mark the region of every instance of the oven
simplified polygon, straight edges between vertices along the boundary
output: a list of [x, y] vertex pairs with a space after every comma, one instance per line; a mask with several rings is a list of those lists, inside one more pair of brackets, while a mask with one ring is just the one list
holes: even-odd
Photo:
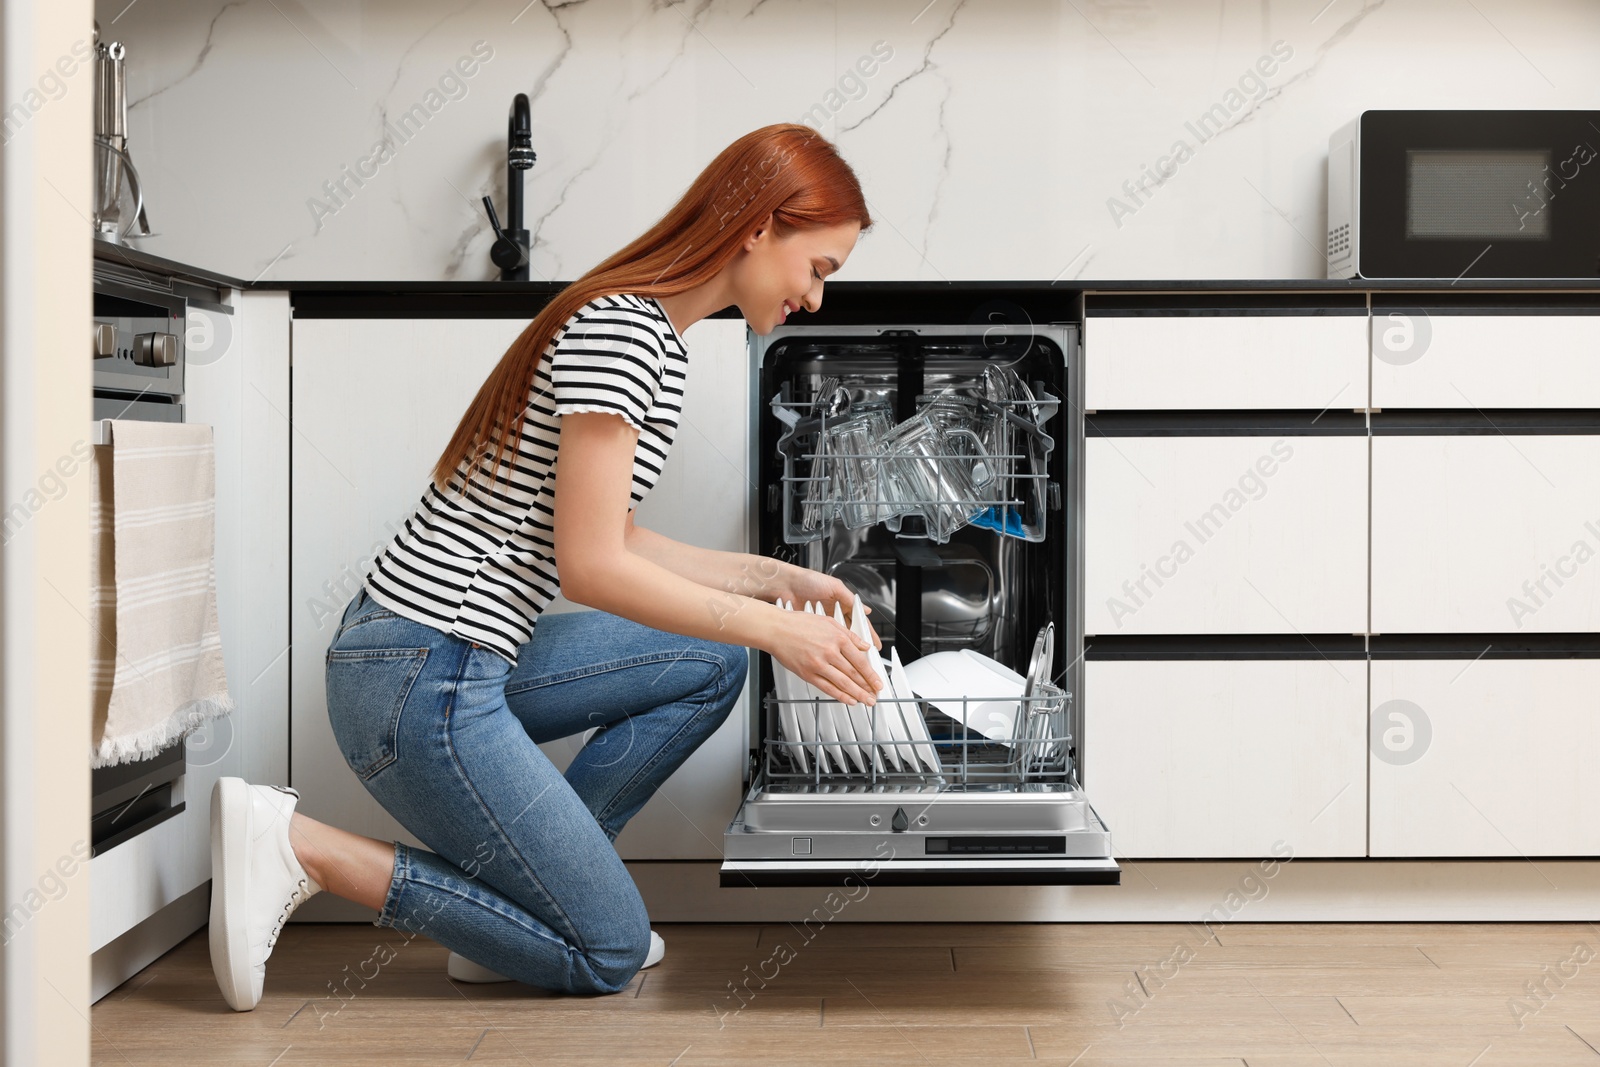
[[1327, 176], [1328, 213], [1327, 266], [1329, 278], [1422, 279], [1496, 278], [1593, 279], [1600, 276], [1600, 111], [1512, 110], [1417, 111], [1367, 111], [1330, 137]]
[[[105, 445], [104, 420], [125, 419], [184, 422], [184, 346], [187, 300], [149, 273], [118, 270], [116, 265], [96, 260], [93, 303], [92, 445]], [[99, 854], [183, 812], [186, 803], [178, 798], [177, 781], [186, 772], [186, 744], [175, 743], [152, 757], [91, 769], [91, 855]]]
[[903, 325], [890, 322], [871, 326], [782, 326], [752, 341], [752, 470], [761, 474], [750, 502], [751, 540], [761, 553], [835, 575], [863, 599], [882, 642], [889, 685], [873, 707], [846, 707], [818, 697], [765, 653], [755, 654], [749, 760], [743, 802], [724, 835], [723, 886], [894, 884], [909, 885], [1118, 884], [1110, 834], [1084, 790], [1080, 689], [1083, 631], [1081, 362], [1078, 325]]

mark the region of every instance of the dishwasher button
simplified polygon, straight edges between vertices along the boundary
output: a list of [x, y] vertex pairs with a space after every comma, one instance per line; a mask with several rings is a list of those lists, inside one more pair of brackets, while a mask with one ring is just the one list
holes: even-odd
[[810, 855], [812, 851], [812, 839], [808, 837], [796, 837], [792, 839], [792, 855]]

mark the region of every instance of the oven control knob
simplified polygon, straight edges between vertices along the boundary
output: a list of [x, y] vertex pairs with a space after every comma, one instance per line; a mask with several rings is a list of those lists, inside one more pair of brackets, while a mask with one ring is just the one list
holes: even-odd
[[903, 808], [897, 808], [891, 820], [891, 827], [894, 832], [903, 832], [907, 830], [909, 826], [909, 820]]
[[116, 347], [116, 323], [96, 322], [94, 332], [93, 358], [97, 359], [115, 356]]
[[175, 365], [177, 357], [177, 335], [172, 333], [159, 332], [136, 335], [134, 349], [134, 360], [139, 365], [153, 367], [165, 367]]

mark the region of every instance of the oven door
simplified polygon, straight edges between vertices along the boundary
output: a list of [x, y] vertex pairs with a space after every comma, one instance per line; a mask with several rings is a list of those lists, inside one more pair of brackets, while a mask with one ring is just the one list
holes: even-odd
[[1359, 275], [1369, 278], [1594, 278], [1600, 275], [1600, 111], [1368, 111], [1359, 119]]

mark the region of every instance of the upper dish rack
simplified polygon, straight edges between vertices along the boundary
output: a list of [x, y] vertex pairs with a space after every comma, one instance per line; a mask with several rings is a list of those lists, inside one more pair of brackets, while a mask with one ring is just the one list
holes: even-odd
[[901, 537], [920, 537], [943, 543], [962, 526], [975, 525], [1034, 543], [1045, 539], [1046, 512], [1060, 507], [1060, 487], [1048, 474], [1048, 461], [1056, 441], [1044, 430], [1061, 403], [1038, 382], [1031, 389], [1013, 371], [986, 367], [977, 383], [917, 396], [917, 410], [910, 418], [892, 424], [887, 400], [857, 399], [835, 379], [823, 378], [811, 400], [788, 399], [786, 389], [773, 397], [769, 407], [785, 428], [776, 445], [784, 467], [781, 477], [781, 523], [785, 542], [795, 544], [821, 540], [835, 521], [855, 530], [880, 523]]

